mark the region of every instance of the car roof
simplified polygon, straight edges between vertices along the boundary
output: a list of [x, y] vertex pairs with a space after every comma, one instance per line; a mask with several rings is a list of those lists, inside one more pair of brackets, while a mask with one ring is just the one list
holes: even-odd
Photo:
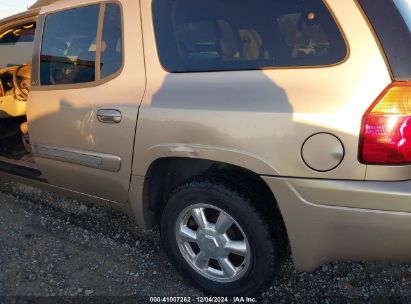
[[63, 0], [39, 0], [33, 4], [30, 8], [31, 9], [37, 8], [41, 8], [41, 7], [49, 5], [57, 2], [61, 1]]

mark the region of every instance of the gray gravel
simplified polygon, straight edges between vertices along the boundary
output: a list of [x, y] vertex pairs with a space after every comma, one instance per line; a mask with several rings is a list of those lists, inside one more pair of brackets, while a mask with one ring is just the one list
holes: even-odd
[[[106, 296], [139, 296], [148, 300], [147, 296], [203, 296], [173, 270], [161, 248], [157, 231], [143, 231], [136, 226], [133, 220], [116, 211], [94, 206], [84, 202], [5, 180], [0, 180], [0, 302], [8, 302], [6, 297], [25, 296], [82, 296], [87, 297]], [[274, 282], [271, 288], [259, 297], [258, 302], [267, 303], [280, 302], [287, 303], [316, 302], [320, 301], [326, 303], [369, 300], [374, 303], [382, 303], [388, 300], [403, 303], [405, 296], [411, 296], [411, 264], [375, 263], [364, 262], [356, 263], [343, 262], [326, 264], [313, 273], [305, 273], [295, 270], [289, 258], [281, 269], [280, 278]]]

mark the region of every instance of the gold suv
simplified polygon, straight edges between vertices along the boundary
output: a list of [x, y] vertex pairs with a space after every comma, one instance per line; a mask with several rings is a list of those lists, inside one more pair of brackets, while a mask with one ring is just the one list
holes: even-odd
[[133, 215], [142, 227], [160, 226], [162, 241], [172, 263], [190, 280], [208, 293], [223, 295], [253, 295], [269, 286], [284, 255], [290, 247], [296, 268], [309, 271], [328, 261], [345, 259], [411, 261], [411, 6], [409, 0], [110, 0], [49, 0], [40, 2], [25, 12], [0, 21], [0, 170], [5, 175], [120, 209]]

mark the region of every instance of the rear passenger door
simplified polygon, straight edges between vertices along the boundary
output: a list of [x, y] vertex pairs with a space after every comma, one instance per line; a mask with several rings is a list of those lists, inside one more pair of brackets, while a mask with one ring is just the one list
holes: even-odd
[[[47, 7], [42, 11], [36, 34], [36, 50], [34, 55], [32, 71], [32, 88], [28, 101], [28, 113], [29, 135], [36, 162], [48, 182], [64, 188], [114, 201], [123, 202], [127, 200], [131, 174], [132, 156], [138, 110], [144, 91], [145, 81], [144, 62], [140, 28], [139, 1], [127, 1], [127, 8], [115, 1], [90, 3], [90, 1], [76, 1], [76, 7], [68, 6], [65, 2]], [[133, 31], [129, 36], [124, 27], [125, 23]]]

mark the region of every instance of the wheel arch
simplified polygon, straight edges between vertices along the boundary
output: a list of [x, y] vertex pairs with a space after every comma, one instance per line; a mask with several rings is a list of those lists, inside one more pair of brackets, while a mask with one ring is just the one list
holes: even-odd
[[165, 157], [157, 159], [151, 163], [148, 169], [144, 180], [142, 206], [142, 210], [144, 215], [145, 226], [149, 228], [153, 227], [157, 225], [161, 211], [171, 192], [177, 187], [195, 177], [200, 176], [212, 176], [226, 179], [231, 183], [251, 192], [260, 193], [264, 198], [264, 203], [256, 207], [264, 208], [264, 212], [270, 220], [270, 216], [279, 217], [283, 225], [283, 219], [275, 196], [267, 184], [260, 175], [246, 168], [229, 163], [206, 159], [202, 159], [181, 157]]

